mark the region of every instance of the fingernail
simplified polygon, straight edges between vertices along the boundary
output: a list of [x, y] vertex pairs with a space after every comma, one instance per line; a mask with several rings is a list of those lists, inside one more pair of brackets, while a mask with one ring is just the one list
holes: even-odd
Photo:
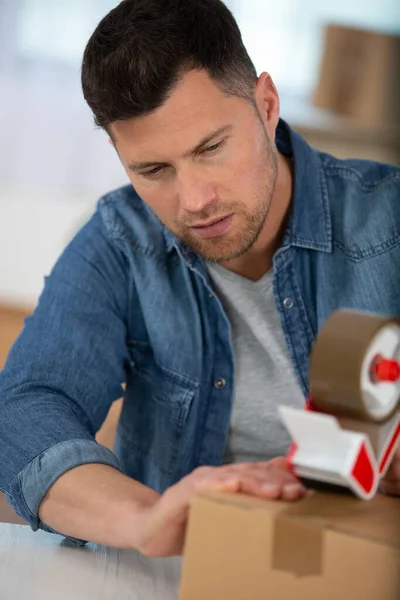
[[263, 491], [271, 493], [275, 493], [279, 492], [280, 488], [281, 487], [277, 484], [267, 483], [263, 483], [261, 487]]
[[301, 484], [295, 483], [284, 484], [284, 491], [290, 493], [296, 493], [305, 491], [303, 486]]

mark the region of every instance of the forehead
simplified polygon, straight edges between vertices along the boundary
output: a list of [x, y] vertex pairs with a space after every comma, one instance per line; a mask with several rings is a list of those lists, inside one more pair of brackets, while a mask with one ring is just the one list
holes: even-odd
[[119, 151], [123, 154], [136, 149], [142, 153], [160, 151], [167, 147], [182, 150], [197, 144], [202, 137], [210, 132], [235, 121], [246, 103], [242, 99], [226, 95], [211, 79], [205, 71], [189, 71], [172, 91], [165, 103], [150, 114], [120, 122], [113, 123], [110, 128]]

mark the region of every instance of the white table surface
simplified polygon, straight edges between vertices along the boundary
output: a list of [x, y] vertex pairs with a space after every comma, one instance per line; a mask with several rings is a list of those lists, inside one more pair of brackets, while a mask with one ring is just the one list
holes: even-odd
[[122, 551], [89, 544], [85, 547], [78, 547], [59, 536], [40, 531], [34, 532], [27, 526], [0, 523], [0, 600], [177, 600], [181, 570], [181, 559], [177, 557], [162, 559], [149, 559], [134, 551]]

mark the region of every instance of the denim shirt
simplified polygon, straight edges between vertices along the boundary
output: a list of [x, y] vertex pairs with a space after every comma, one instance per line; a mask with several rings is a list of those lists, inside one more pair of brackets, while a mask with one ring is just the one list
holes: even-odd
[[[221, 465], [227, 441], [235, 380], [235, 368], [229, 321], [208, 277], [203, 261], [180, 243], [159, 221], [130, 185], [103, 196], [91, 218], [67, 246], [47, 279], [37, 307], [14, 345], [0, 379], [0, 488], [16, 511], [35, 529], [53, 530], [40, 522], [37, 509], [48, 488], [68, 469], [87, 463], [104, 463], [161, 492], [200, 465]], [[283, 240], [273, 259], [273, 291], [286, 342], [304, 396], [308, 391], [308, 359], [316, 333], [333, 310], [342, 307], [400, 316], [400, 168], [362, 160], [340, 160], [312, 148], [281, 119], [276, 140], [280, 152], [294, 159], [294, 185], [292, 207]], [[102, 424], [113, 401], [124, 395], [125, 399], [118, 427], [114, 453], [97, 443], [94, 436]]]

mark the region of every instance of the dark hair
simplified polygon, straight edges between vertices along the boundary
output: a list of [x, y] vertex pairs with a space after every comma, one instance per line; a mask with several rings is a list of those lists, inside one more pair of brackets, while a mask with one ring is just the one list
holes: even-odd
[[231, 12], [221, 0], [124, 0], [102, 19], [90, 38], [84, 53], [82, 67], [82, 82], [83, 94], [94, 115], [96, 125], [105, 129], [113, 122], [146, 114], [161, 106], [181, 77], [191, 69], [205, 69], [221, 90], [230, 95], [241, 97], [253, 102], [253, 93], [257, 77], [255, 68], [244, 46], [238, 26]]

